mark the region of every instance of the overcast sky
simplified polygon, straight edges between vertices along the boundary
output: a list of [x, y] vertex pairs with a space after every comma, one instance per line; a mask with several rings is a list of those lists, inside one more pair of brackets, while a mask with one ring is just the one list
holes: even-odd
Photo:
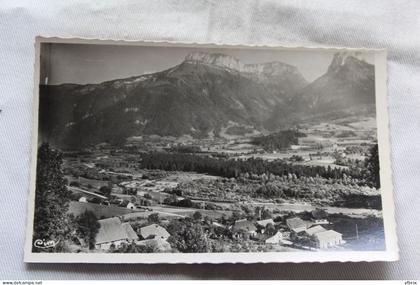
[[[104, 81], [160, 71], [174, 66], [182, 62], [186, 55], [196, 50], [221, 53], [233, 56], [244, 63], [258, 63], [279, 61], [296, 66], [305, 78], [311, 82], [323, 74], [330, 64], [335, 51], [316, 51], [310, 50], [284, 51], [265, 49], [204, 49], [177, 47], [143, 47], [112, 45], [68, 44], [50, 44], [41, 58], [41, 82], [45, 83], [45, 77], [48, 76], [48, 84], [75, 83], [83, 84], [88, 83], [99, 83]], [[369, 62], [373, 63], [372, 54], [364, 53], [363, 58]]]

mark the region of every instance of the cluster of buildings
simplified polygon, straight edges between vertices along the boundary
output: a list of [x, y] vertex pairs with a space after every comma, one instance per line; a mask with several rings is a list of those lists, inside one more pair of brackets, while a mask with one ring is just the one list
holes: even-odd
[[276, 230], [274, 234], [269, 235], [265, 234], [268, 225], [272, 224], [274, 229], [275, 222], [271, 219], [267, 219], [254, 222], [246, 219], [237, 220], [232, 227], [235, 237], [239, 237], [241, 231], [247, 232], [251, 238], [262, 240], [266, 244], [285, 244], [283, 245], [299, 244], [304, 238], [309, 237], [311, 242], [303, 245], [315, 248], [325, 249], [337, 246], [344, 243], [342, 236], [342, 234], [335, 231], [326, 229], [321, 225], [329, 224], [328, 220], [322, 219], [307, 221], [297, 217], [286, 219], [286, 223], [288, 230], [282, 231]]
[[295, 240], [299, 241], [301, 237], [305, 234], [313, 239], [310, 245], [317, 248], [324, 249], [336, 246], [344, 243], [342, 238], [342, 234], [337, 232], [333, 230], [328, 230], [324, 228], [321, 224], [325, 224], [328, 222], [325, 220], [316, 220], [313, 222], [305, 221], [300, 218], [296, 217], [295, 218], [287, 219], [286, 223], [289, 228], [294, 234]]
[[[328, 229], [323, 226], [329, 222], [326, 220], [315, 220], [311, 221], [305, 220], [297, 217], [287, 219], [285, 225], [279, 226], [271, 219], [267, 219], [256, 221], [252, 221], [245, 219], [237, 220], [229, 229], [233, 232], [233, 237], [238, 239], [246, 232], [252, 240], [269, 245], [291, 245], [309, 249], [311, 248], [326, 249], [338, 246], [344, 243], [341, 233]], [[118, 248], [124, 244], [135, 244], [139, 246], [144, 246], [152, 248], [158, 252], [167, 252], [171, 251], [171, 247], [167, 240], [171, 236], [165, 228], [155, 223], [139, 228], [135, 231], [129, 223], [124, 221], [119, 217], [112, 217], [98, 220], [100, 227], [95, 240], [95, 248], [99, 250], [107, 251]], [[214, 221], [213, 225], [219, 227], [227, 227]]]
[[141, 228], [136, 233], [129, 222], [123, 222], [117, 217], [98, 220], [100, 227], [95, 240], [95, 248], [101, 250], [109, 250], [112, 248], [117, 248], [123, 244], [129, 244], [134, 243], [140, 246], [150, 246], [159, 251], [169, 251], [171, 247], [167, 240], [171, 235], [162, 227], [156, 224], [149, 225]]

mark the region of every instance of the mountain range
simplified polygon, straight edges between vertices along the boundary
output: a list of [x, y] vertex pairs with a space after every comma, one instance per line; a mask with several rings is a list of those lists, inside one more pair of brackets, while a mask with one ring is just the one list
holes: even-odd
[[310, 120], [328, 120], [337, 116], [374, 112], [375, 95], [374, 84], [374, 66], [350, 54], [336, 53], [326, 73], [311, 83], [307, 82], [296, 67], [282, 62], [272, 62], [256, 64], [244, 64], [230, 55], [196, 52], [187, 55], [181, 63], [164, 71], [94, 84], [81, 85], [77, 84], [40, 85], [39, 135], [41, 139], [59, 147], [76, 148], [104, 142], [123, 143], [127, 137], [145, 135], [177, 136], [186, 135], [202, 138], [210, 136], [218, 136], [222, 130], [232, 126], [245, 126], [249, 130], [275, 130], [285, 128]]

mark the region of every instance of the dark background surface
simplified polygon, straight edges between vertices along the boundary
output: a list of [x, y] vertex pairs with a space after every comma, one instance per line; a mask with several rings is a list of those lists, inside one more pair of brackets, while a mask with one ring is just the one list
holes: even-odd
[[98, 278], [103, 279], [242, 279], [246, 280], [251, 279], [300, 279], [304, 280], [317, 279], [393, 279], [390, 268], [396, 265], [376, 262], [372, 263], [361, 262], [363, 263], [313, 263], [291, 264], [287, 263], [283, 264], [222, 264], [216, 265], [212, 264], [178, 265], [132, 265], [128, 264], [112, 265], [88, 264], [29, 264], [26, 268], [29, 272], [49, 274], [52, 273], [62, 273], [71, 274], [73, 278], [78, 276], [89, 279], [94, 279]]

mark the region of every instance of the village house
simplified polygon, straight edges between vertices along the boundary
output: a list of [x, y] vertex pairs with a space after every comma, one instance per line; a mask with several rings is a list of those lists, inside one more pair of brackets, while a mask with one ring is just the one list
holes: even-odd
[[257, 226], [257, 227], [259, 230], [259, 232], [264, 233], [267, 226], [268, 225], [270, 224], [274, 226], [275, 223], [274, 222], [272, 219], [264, 219], [266, 220], [261, 220], [256, 222]]
[[170, 235], [166, 230], [166, 229], [156, 224], [151, 224], [153, 225], [146, 226], [139, 229], [139, 235], [144, 239], [161, 238], [159, 239], [167, 240], [170, 236]]
[[321, 248], [319, 249], [324, 249], [342, 244], [343, 243], [342, 234], [339, 233], [333, 230], [326, 230], [328, 231], [323, 231], [315, 233], [314, 236], [316, 240], [316, 247]]
[[252, 221], [248, 221], [247, 219], [243, 219], [235, 221], [235, 223], [232, 228], [234, 232], [243, 231], [244, 231], [248, 233], [251, 237], [255, 237], [257, 233], [257, 229]]
[[265, 242], [267, 244], [279, 244], [283, 237], [281, 232], [279, 230], [276, 234], [266, 239]]
[[300, 233], [300, 232], [304, 231], [311, 226], [311, 223], [307, 221], [302, 220], [301, 218], [295, 217], [296, 218], [291, 218], [286, 220], [286, 223], [290, 230], [296, 233]]
[[319, 225], [312, 227], [304, 231], [309, 235], [314, 235], [316, 233], [327, 231], [326, 229]]
[[314, 246], [322, 249], [332, 247], [340, 244], [343, 243], [342, 236], [342, 234], [332, 230], [328, 230], [323, 227], [319, 225], [317, 225], [305, 230], [305, 233], [309, 235], [314, 237], [315, 242]]
[[317, 225], [324, 225], [329, 224], [329, 221], [326, 219], [314, 219], [312, 222], [312, 224]]
[[167, 252], [171, 250], [171, 245], [166, 240], [159, 237], [155, 237], [155, 238], [144, 240], [138, 241], [137, 240], [136, 245], [141, 246], [151, 247], [157, 252]]
[[78, 200], [78, 202], [87, 203], [88, 201], [86, 197], [85, 196], [81, 196]]
[[129, 201], [125, 200], [123, 200], [120, 205], [121, 207], [125, 207], [125, 208], [133, 210], [137, 208], [136, 207], [135, 204]]
[[135, 241], [139, 238], [137, 236], [129, 223], [122, 224], [120, 219], [116, 217], [112, 218], [98, 220], [100, 227], [95, 239], [95, 245], [97, 249], [108, 250], [113, 244], [116, 248], [123, 243], [127, 243]]
[[268, 224], [272, 224], [273, 225], [275, 224], [273, 220], [274, 219], [264, 219], [266, 220], [261, 220], [256, 222], [258, 225], [265, 228]]
[[121, 225], [125, 232], [126, 232], [128, 240], [130, 240], [134, 241], [138, 240], [138, 236], [134, 230], [131, 226], [130, 223], [126, 222], [124, 223], [121, 224]]

